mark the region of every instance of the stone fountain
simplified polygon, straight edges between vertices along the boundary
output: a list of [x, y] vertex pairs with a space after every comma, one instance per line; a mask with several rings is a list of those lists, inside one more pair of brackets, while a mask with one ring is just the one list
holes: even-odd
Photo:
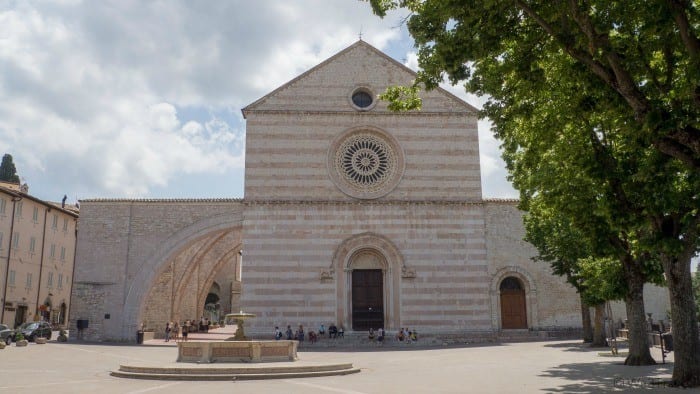
[[222, 341], [191, 341], [178, 343], [178, 362], [215, 363], [244, 363], [294, 361], [298, 360], [297, 353], [298, 341], [290, 340], [253, 340], [246, 337], [244, 331], [244, 323], [247, 319], [254, 318], [255, 314], [240, 312], [225, 315], [226, 322], [235, 321], [237, 328], [234, 336]]

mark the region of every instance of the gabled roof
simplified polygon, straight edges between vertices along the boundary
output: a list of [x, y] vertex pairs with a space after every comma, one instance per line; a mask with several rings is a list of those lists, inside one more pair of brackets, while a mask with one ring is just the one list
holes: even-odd
[[[303, 73], [247, 106], [242, 109], [243, 116], [246, 117], [247, 113], [256, 111], [268, 101], [282, 92], [334, 62], [339, 58], [358, 48], [366, 49], [375, 55], [385, 60], [402, 71], [409, 74], [415, 78], [417, 73], [364, 41], [360, 40], [344, 49], [317, 65]], [[443, 88], [438, 87], [432, 91], [438, 92], [442, 95], [447, 97], [456, 104], [462, 107], [468, 112], [475, 113], [479, 111], [474, 107]]]

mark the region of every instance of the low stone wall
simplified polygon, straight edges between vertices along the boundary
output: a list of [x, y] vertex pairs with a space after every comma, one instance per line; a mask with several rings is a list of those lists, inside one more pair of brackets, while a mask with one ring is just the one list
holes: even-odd
[[287, 361], [297, 361], [297, 353], [298, 341], [278, 340], [280, 341], [236, 341], [178, 342], [178, 362], [216, 363], [217, 362], [241, 363]]

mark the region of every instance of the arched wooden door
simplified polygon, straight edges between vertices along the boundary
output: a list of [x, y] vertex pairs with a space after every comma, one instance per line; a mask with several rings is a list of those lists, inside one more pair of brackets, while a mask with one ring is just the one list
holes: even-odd
[[524, 289], [519, 279], [512, 277], [507, 277], [501, 282], [500, 289], [502, 329], [527, 329], [526, 299]]

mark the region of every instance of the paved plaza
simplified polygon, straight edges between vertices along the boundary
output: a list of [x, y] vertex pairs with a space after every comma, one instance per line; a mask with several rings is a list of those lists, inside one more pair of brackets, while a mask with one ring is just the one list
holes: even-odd
[[[301, 360], [292, 364], [350, 362], [363, 370], [359, 374], [316, 378], [227, 382], [191, 382], [121, 379], [109, 375], [122, 364], [174, 366], [177, 351], [174, 346], [154, 346], [66, 343], [51, 342], [45, 345], [29, 344], [27, 348], [8, 347], [0, 351], [0, 369], [3, 377], [0, 383], [0, 392], [17, 393], [206, 393], [343, 393], [347, 394], [370, 393], [569, 393], [630, 392], [641, 390], [655, 393], [678, 392], [688, 393], [694, 391], [674, 389], [651, 384], [657, 379], [670, 378], [672, 364], [643, 367], [624, 367], [621, 358], [599, 356], [600, 349], [589, 349], [574, 341], [533, 342], [437, 348], [371, 348], [353, 351], [333, 349], [302, 349], [299, 354]], [[657, 348], [651, 353], [659, 362], [662, 356]]]

